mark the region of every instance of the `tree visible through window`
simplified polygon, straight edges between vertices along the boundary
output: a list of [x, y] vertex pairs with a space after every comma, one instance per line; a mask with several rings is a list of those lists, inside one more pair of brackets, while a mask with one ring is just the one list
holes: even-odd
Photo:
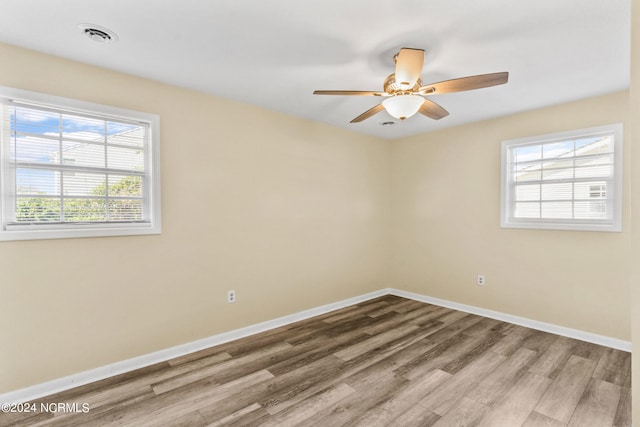
[[[60, 107], [5, 99], [2, 105], [2, 172], [3, 182], [2, 231], [28, 231], [60, 229], [105, 229], [113, 230], [96, 235], [139, 234], [131, 231], [136, 227], [151, 229], [155, 217], [159, 215], [158, 193], [153, 168], [154, 147], [152, 133], [153, 122]], [[129, 232], [117, 233], [112, 232], [119, 227], [129, 228]]]

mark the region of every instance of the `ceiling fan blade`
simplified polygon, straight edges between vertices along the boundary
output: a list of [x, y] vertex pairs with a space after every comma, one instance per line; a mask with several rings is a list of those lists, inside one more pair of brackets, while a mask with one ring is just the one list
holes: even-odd
[[438, 104], [426, 98], [419, 110], [420, 113], [435, 120], [438, 120], [449, 115], [448, 111]]
[[316, 90], [312, 93], [315, 95], [344, 95], [367, 96], [386, 96], [389, 95], [383, 92], [367, 91], [361, 91], [339, 90]]
[[419, 92], [425, 94], [438, 94], [471, 90], [499, 85], [507, 83], [509, 74], [508, 72], [498, 72], [500, 73], [495, 73], [471, 76], [444, 81], [423, 86], [419, 90]]
[[408, 90], [414, 87], [421, 74], [424, 61], [424, 50], [408, 48], [402, 48], [399, 52], [396, 57], [395, 80], [397, 85], [403, 90]]
[[384, 110], [384, 108], [382, 104], [378, 104], [360, 115], [353, 119], [350, 123], [354, 123], [361, 122], [380, 112]]

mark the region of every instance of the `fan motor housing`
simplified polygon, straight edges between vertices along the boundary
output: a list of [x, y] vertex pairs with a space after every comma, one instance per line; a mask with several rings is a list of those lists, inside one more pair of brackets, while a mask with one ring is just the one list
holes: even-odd
[[397, 84], [395, 74], [391, 74], [384, 80], [384, 91], [390, 94], [405, 93], [418, 92], [420, 87], [422, 86], [422, 82], [420, 78], [417, 79], [416, 84], [412, 88], [406, 89], [401, 88], [399, 84]]

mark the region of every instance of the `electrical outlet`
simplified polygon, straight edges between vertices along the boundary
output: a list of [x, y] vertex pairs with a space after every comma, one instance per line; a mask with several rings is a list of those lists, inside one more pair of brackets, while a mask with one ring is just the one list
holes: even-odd
[[477, 285], [483, 286], [484, 284], [485, 286], [485, 279], [484, 275], [478, 275], [477, 278]]
[[236, 291], [234, 290], [228, 290], [227, 295], [227, 303], [235, 303], [236, 301]]

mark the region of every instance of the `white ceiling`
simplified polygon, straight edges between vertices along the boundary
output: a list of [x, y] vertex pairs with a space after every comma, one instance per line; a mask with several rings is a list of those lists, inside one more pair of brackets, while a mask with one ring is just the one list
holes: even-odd
[[[630, 52], [630, 0], [334, 0], [0, 0], [0, 41], [188, 88], [388, 139], [402, 137], [625, 89], [629, 84]], [[350, 120], [381, 101], [375, 97], [312, 96], [313, 89], [381, 90], [385, 77], [394, 71], [393, 56], [402, 46], [426, 49], [422, 79], [425, 84], [469, 75], [510, 71], [510, 81], [505, 85], [468, 92], [444, 94], [431, 97], [451, 113], [439, 121], [418, 115], [388, 128], [379, 124], [392, 118], [384, 111], [360, 124], [349, 124]], [[109, 28], [120, 37], [116, 44], [95, 43], [80, 33], [79, 23], [90, 23]]]

